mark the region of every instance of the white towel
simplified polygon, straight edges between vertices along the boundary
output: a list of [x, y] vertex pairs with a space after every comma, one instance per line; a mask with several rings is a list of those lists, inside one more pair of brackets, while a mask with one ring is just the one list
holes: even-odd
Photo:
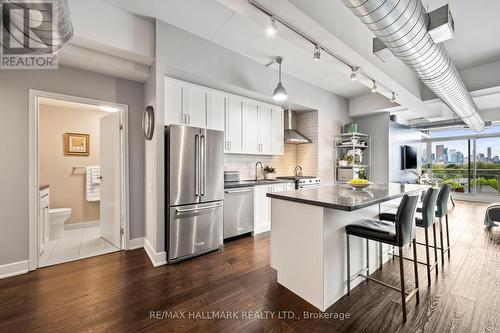
[[101, 183], [100, 172], [100, 167], [98, 166], [93, 166], [95, 167], [91, 167], [91, 183], [94, 185], [100, 184]]
[[[100, 201], [100, 167], [98, 166], [87, 166], [86, 169], [86, 200], [90, 202]], [[96, 184], [93, 180], [99, 180]]]

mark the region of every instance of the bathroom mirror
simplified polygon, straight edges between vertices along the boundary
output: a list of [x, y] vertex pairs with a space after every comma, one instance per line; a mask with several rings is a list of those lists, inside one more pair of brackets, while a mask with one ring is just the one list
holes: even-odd
[[154, 132], [155, 122], [154, 108], [150, 105], [148, 105], [145, 109], [143, 113], [142, 126], [144, 136], [146, 140], [151, 140], [153, 137]]

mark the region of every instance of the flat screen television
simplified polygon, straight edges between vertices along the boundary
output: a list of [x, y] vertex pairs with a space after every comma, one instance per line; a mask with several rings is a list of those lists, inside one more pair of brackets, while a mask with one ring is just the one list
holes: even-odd
[[403, 169], [407, 170], [408, 169], [417, 169], [417, 152], [416, 148], [411, 146], [405, 145], [403, 148], [403, 159], [402, 163]]

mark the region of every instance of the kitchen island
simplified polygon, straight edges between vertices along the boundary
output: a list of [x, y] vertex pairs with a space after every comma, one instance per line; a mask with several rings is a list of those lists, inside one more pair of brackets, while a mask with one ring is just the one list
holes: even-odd
[[[331, 186], [293, 191], [268, 193], [267, 196], [271, 198], [271, 267], [277, 270], [278, 282], [322, 311], [326, 309], [347, 293], [346, 260], [346, 248], [345, 225], [364, 218], [377, 218], [379, 213], [385, 210], [383, 204], [392, 200], [400, 199], [404, 194], [415, 194], [425, 190], [426, 186], [419, 185], [388, 183], [390, 184], [375, 184], [365, 190], [355, 190], [346, 184], [336, 184]], [[366, 241], [353, 237], [351, 243], [351, 272], [355, 273], [366, 267]], [[382, 253], [389, 249], [370, 241], [368, 250], [370, 254], [369, 269], [370, 273], [380, 267], [389, 257], [383, 258]], [[363, 280], [359, 278], [351, 282], [351, 288]]]

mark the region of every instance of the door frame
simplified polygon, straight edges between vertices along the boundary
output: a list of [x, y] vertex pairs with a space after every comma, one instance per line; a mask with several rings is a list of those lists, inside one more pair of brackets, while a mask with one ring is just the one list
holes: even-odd
[[130, 241], [129, 200], [129, 174], [128, 105], [94, 99], [80, 97], [32, 89], [29, 89], [29, 251], [28, 255], [29, 267], [29, 271], [37, 270], [38, 266], [39, 255], [38, 250], [39, 246], [38, 242], [39, 210], [39, 186], [38, 182], [39, 170], [38, 145], [39, 116], [38, 101], [39, 98], [48, 98], [80, 103], [99, 106], [100, 105], [115, 107], [119, 109], [121, 126], [120, 136], [121, 174], [121, 225], [123, 228], [123, 232], [121, 244], [121, 249], [128, 250]]

